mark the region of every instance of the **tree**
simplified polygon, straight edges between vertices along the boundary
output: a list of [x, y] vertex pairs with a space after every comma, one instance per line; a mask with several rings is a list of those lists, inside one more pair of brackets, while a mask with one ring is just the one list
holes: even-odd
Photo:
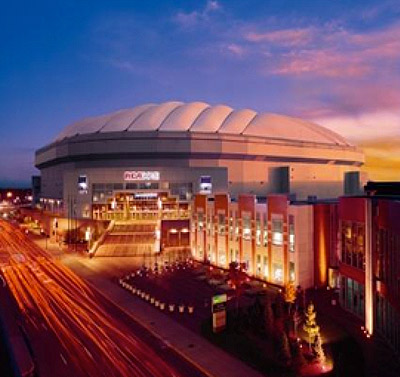
[[295, 342], [293, 343], [292, 354], [293, 366], [297, 368], [300, 368], [306, 364], [306, 360], [303, 354], [301, 346], [301, 343], [297, 342]]
[[263, 324], [263, 312], [264, 308], [261, 303], [259, 297], [257, 296], [253, 304], [249, 307], [248, 312], [250, 323], [253, 330], [257, 333], [259, 332], [260, 324], [260, 323]]
[[324, 363], [325, 361], [325, 354], [322, 345], [322, 340], [320, 335], [319, 332], [316, 336], [314, 348], [315, 353], [317, 358], [320, 363]]
[[320, 329], [316, 322], [316, 314], [314, 310], [314, 306], [312, 302], [310, 302], [307, 308], [305, 315], [305, 322], [303, 326], [304, 331], [308, 334], [309, 340], [309, 348], [311, 352], [311, 345], [313, 342], [316, 335], [319, 334], [319, 329]]
[[228, 273], [229, 281], [231, 285], [235, 290], [236, 302], [236, 312], [240, 311], [239, 310], [239, 302], [243, 289], [243, 284], [247, 281], [247, 277], [248, 278], [246, 274], [243, 270], [243, 264], [239, 264], [236, 262], [231, 262], [229, 265], [229, 271]]
[[301, 322], [302, 318], [302, 317], [299, 311], [297, 309], [294, 313], [293, 317], [294, 329], [294, 334], [297, 339], [298, 331], [298, 327]]
[[276, 334], [276, 344], [275, 342], [276, 347], [275, 349], [278, 360], [282, 361], [285, 364], [287, 364], [291, 358], [290, 347], [288, 338], [286, 333], [282, 331]]
[[274, 326], [274, 318], [270, 299], [267, 297], [265, 301], [264, 310], [264, 314], [263, 318], [264, 322], [264, 329], [266, 334], [271, 334], [273, 330]]
[[282, 318], [284, 314], [284, 310], [283, 305], [284, 307], [284, 302], [283, 297], [281, 293], [280, 293], [276, 296], [275, 301], [275, 317], [278, 318]]
[[296, 290], [293, 283], [289, 283], [285, 285], [284, 298], [285, 302], [288, 304], [289, 308], [289, 316], [291, 313], [291, 307], [294, 302], [295, 302], [296, 296]]
[[303, 311], [305, 307], [305, 295], [304, 291], [300, 285], [299, 284], [296, 288], [296, 297], [295, 302], [297, 311], [298, 310]]

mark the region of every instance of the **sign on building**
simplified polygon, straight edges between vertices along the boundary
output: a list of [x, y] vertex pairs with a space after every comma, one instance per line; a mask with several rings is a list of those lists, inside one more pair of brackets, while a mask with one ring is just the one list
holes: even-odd
[[124, 174], [124, 180], [127, 181], [156, 181], [160, 180], [160, 172], [158, 171], [125, 171]]
[[212, 305], [213, 327], [213, 332], [216, 333], [221, 331], [225, 329], [226, 325], [226, 311], [227, 295], [225, 294], [220, 294], [212, 297]]
[[212, 192], [212, 181], [211, 176], [202, 176], [200, 177], [199, 192], [202, 194], [211, 194]]
[[88, 192], [88, 180], [86, 175], [79, 175], [78, 180], [78, 190], [80, 194], [87, 194]]

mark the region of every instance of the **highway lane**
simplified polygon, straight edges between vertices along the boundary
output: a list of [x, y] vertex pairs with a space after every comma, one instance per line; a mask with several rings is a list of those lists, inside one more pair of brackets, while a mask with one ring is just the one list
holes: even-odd
[[22, 231], [8, 223], [0, 221], [0, 253], [8, 255], [8, 265], [2, 267], [2, 273], [24, 319], [29, 339], [31, 339], [40, 376], [117, 376], [159, 377], [200, 376], [201, 374], [191, 366], [170, 353], [167, 359], [160, 357], [160, 349], [156, 352], [137, 336], [133, 334], [128, 318], [120, 319], [123, 315], [100, 295], [92, 291], [85, 282], [31, 241]]

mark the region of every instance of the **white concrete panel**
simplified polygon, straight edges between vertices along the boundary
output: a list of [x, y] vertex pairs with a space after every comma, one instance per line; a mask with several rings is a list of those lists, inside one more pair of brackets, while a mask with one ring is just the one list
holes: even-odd
[[247, 126], [257, 114], [255, 111], [247, 109], [240, 110], [236, 110], [231, 113], [226, 119], [223, 123], [217, 133], [230, 134], [235, 134], [237, 135], [242, 133]]
[[107, 114], [90, 119], [84, 123], [78, 128], [76, 129], [76, 133], [79, 134], [87, 134], [99, 132], [100, 129], [115, 115], [120, 113], [122, 111], [117, 111], [119, 112], [108, 114]]
[[179, 106], [183, 106], [183, 102], [168, 102], [152, 107], [143, 112], [131, 125], [127, 131], [154, 131], [158, 130], [160, 126], [169, 114]]
[[218, 131], [222, 124], [228, 116], [232, 113], [233, 109], [227, 106], [223, 105], [219, 105], [211, 107], [201, 113], [193, 124], [190, 129], [191, 132], [200, 132], [213, 133]]
[[73, 123], [69, 125], [57, 136], [56, 140], [61, 140], [67, 137], [71, 137], [77, 134], [79, 129], [85, 124], [89, 121], [95, 119], [95, 117], [91, 117], [93, 118], [85, 118], [79, 121]]
[[251, 136], [257, 136], [271, 138], [277, 138], [289, 140], [295, 140], [325, 143], [332, 142], [326, 138], [326, 137], [312, 129], [304, 126], [304, 124], [296, 119], [276, 114], [264, 113], [266, 114], [258, 114], [247, 127], [243, 132], [244, 135]]
[[127, 109], [113, 114], [113, 115], [100, 131], [101, 133], [108, 132], [118, 132], [127, 130], [130, 125], [146, 110], [150, 108], [156, 106], [153, 104], [143, 104], [145, 105], [138, 106], [131, 109]]
[[187, 131], [192, 125], [199, 115], [203, 113], [203, 111], [210, 107], [209, 105], [203, 102], [194, 102], [185, 104], [176, 108], [167, 116], [160, 126], [159, 131]]
[[341, 145], [352, 145], [346, 141], [343, 137], [336, 133], [326, 128], [321, 126], [314, 123], [303, 121], [305, 120], [298, 119], [298, 121], [302, 123], [305, 127], [307, 127], [324, 136], [333, 143]]

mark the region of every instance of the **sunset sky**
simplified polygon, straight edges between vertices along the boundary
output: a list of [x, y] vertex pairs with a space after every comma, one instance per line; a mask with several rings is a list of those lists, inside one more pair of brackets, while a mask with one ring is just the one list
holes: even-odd
[[33, 161], [34, 150], [48, 143], [67, 124], [82, 117], [99, 114], [148, 102], [161, 102], [171, 100], [223, 103], [233, 107], [280, 113], [306, 118], [333, 129], [365, 149], [367, 162], [366, 167], [371, 179], [400, 180], [400, 1], [314, 0], [178, 1], [10, 1], [2, 5], [0, 42], [2, 54], [0, 61], [0, 185], [29, 182], [30, 175], [34, 174]]

